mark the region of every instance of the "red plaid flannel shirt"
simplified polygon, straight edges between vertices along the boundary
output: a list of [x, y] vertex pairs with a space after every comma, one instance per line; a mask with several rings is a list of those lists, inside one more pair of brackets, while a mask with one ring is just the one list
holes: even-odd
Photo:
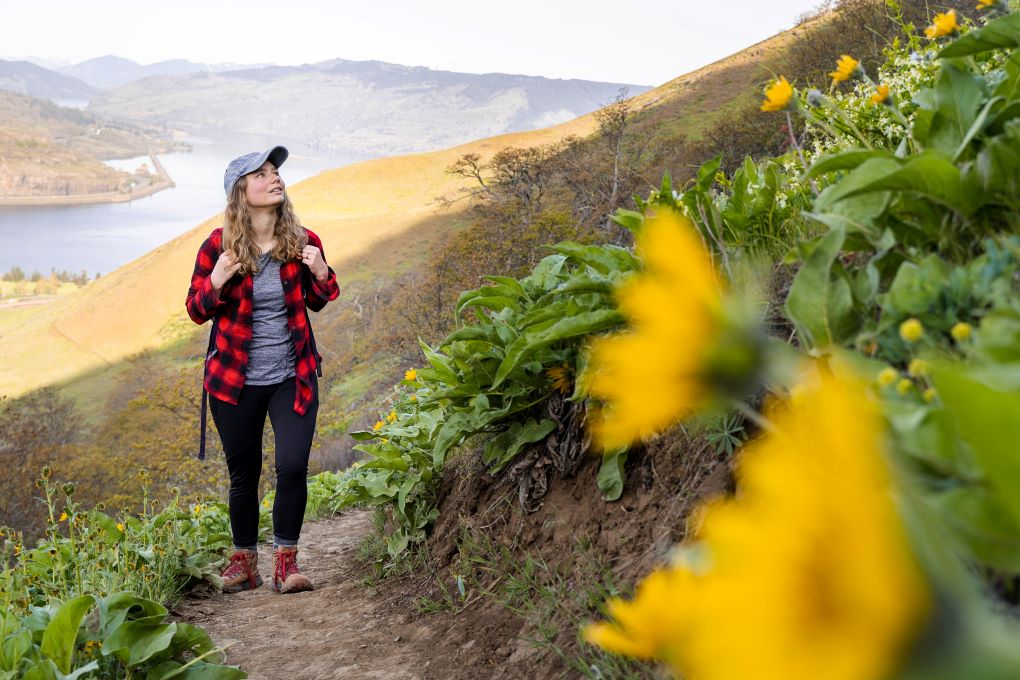
[[[185, 304], [189, 317], [199, 325], [212, 318], [217, 328], [216, 344], [207, 357], [204, 385], [209, 394], [235, 405], [244, 385], [252, 334], [253, 294], [252, 275], [241, 277], [236, 275], [225, 283], [218, 294], [213, 289], [210, 277], [222, 248], [222, 228], [216, 228], [200, 247]], [[334, 271], [330, 267], [326, 283], [320, 283], [300, 261], [288, 261], [281, 264], [280, 273], [291, 337], [295, 345], [296, 359], [295, 367], [296, 393], [294, 409], [299, 415], [306, 413], [313, 399], [312, 375], [321, 363], [321, 357], [314, 351], [306, 308], [316, 312], [340, 295]], [[322, 250], [321, 239], [307, 228], [308, 243]]]

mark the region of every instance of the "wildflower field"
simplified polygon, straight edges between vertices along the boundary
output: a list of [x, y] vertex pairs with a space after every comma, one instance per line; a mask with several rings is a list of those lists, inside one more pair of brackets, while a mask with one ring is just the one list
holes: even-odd
[[[383, 571], [419, 555], [439, 517], [442, 479], [454, 456], [474, 456], [480, 470], [513, 488], [525, 512], [542, 502], [534, 452], [565, 475], [598, 455], [597, 494], [612, 503], [625, 492], [628, 456], [673, 429], [707, 418], [717, 425], [705, 437], [735, 471], [736, 491], [697, 509], [688, 539], [634, 586], [596, 601], [576, 634], [593, 653], [624, 656], [654, 673], [697, 680], [759, 678], [850, 680], [1020, 678], [1020, 295], [1020, 16], [1001, 1], [978, 0], [976, 23], [945, 11], [924, 28], [907, 24], [871, 73], [851, 54], [833, 63], [829, 90], [803, 89], [779, 73], [768, 85], [760, 109], [790, 136], [782, 154], [726, 166], [722, 157], [704, 159], [694, 178], [676, 187], [668, 172], [654, 190], [611, 218], [633, 238], [633, 246], [556, 242], [523, 278], [496, 274], [457, 298], [457, 328], [435, 345], [419, 340], [423, 365], [408, 368], [379, 409], [375, 425], [352, 431], [361, 458], [351, 468], [310, 479], [310, 517], [365, 506], [380, 510]], [[188, 588], [217, 587], [223, 551], [231, 545], [225, 506], [172, 493], [167, 504], [153, 504], [144, 472], [140, 508], [115, 514], [76, 505], [73, 485], [54, 482], [44, 470], [37, 487], [47, 501], [47, 531], [34, 548], [6, 529], [0, 592], [0, 677], [244, 678], [201, 629], [169, 620], [166, 606]], [[594, 661], [576, 668], [588, 678], [613, 678], [612, 664]], [[263, 501], [263, 533], [268, 527], [271, 495]]]

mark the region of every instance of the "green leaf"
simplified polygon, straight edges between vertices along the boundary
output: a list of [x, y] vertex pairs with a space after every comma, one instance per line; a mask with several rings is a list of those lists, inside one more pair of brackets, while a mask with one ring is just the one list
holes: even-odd
[[787, 315], [796, 326], [805, 345], [815, 348], [825, 348], [837, 340], [833, 328], [842, 323], [842, 317], [850, 311], [849, 287], [844, 280], [847, 290], [842, 290], [838, 280], [834, 281], [832, 274], [833, 265], [845, 238], [843, 229], [835, 229], [822, 237], [807, 258], [794, 279], [784, 306]]
[[1016, 13], [1010, 13], [1004, 16], [989, 22], [983, 27], [970, 31], [958, 38], [942, 49], [939, 54], [939, 58], [952, 58], [963, 57], [997, 49], [1019, 47], [1020, 43], [1020, 16]]
[[114, 655], [122, 663], [128, 666], [140, 664], [169, 647], [176, 633], [177, 623], [157, 624], [139, 621], [125, 621], [103, 640], [103, 655]]
[[866, 161], [876, 158], [884, 158], [893, 159], [895, 155], [883, 150], [873, 150], [852, 149], [823, 156], [814, 162], [802, 178], [808, 180], [831, 172], [855, 169]]
[[933, 377], [942, 400], [949, 407], [961, 435], [971, 446], [978, 463], [986, 472], [987, 483], [995, 492], [996, 497], [1009, 511], [1016, 526], [1020, 528], [1020, 455], [1017, 448], [1020, 436], [1020, 394], [995, 389], [971, 377], [961, 367], [937, 366]]
[[962, 547], [974, 559], [988, 566], [1013, 573], [1020, 572], [1020, 528], [1003, 506], [1002, 499], [993, 496], [980, 488], [961, 486], [927, 496], [924, 501], [938, 513], [942, 524], [948, 528]]
[[[898, 191], [914, 193], [954, 211], [963, 216], [969, 216], [976, 206], [978, 197], [966, 190], [961, 179], [960, 169], [939, 152], [925, 151], [898, 164], [898, 169], [869, 174], [867, 179], [851, 190], [841, 192], [841, 197], [845, 198], [873, 192], [886, 191]], [[854, 174], [864, 171], [874, 161], [869, 161], [860, 167]]]
[[603, 495], [603, 499], [607, 501], [614, 501], [619, 499], [623, 492], [624, 484], [624, 471], [627, 454], [626, 449], [604, 454], [597, 476], [597, 486]]
[[432, 368], [437, 379], [449, 385], [455, 385], [460, 382], [455, 373], [447, 358], [439, 354], [430, 348], [424, 341], [419, 338], [419, 345]]
[[538, 330], [530, 330], [522, 335], [507, 348], [507, 355], [500, 364], [492, 387], [496, 387], [504, 381], [529, 355], [542, 348], [559, 341], [599, 332], [621, 325], [625, 320], [615, 308], [582, 313], [575, 316], [564, 318], [546, 328]]
[[524, 423], [516, 422], [512, 423], [507, 431], [498, 435], [485, 444], [482, 459], [483, 463], [490, 466], [490, 470], [494, 474], [498, 473], [504, 466], [515, 458], [525, 445], [542, 441], [557, 427], [555, 421], [546, 419], [536, 422], [534, 418], [528, 418]]
[[568, 256], [571, 260], [590, 267], [600, 273], [606, 275], [614, 272], [633, 271], [639, 267], [639, 261], [631, 251], [614, 245], [587, 245], [570, 242], [560, 242], [550, 247], [556, 252]]
[[42, 653], [53, 661], [61, 672], [67, 674], [70, 670], [70, 666], [78, 630], [82, 620], [88, 611], [95, 607], [95, 598], [90, 595], [84, 595], [64, 603], [53, 617], [43, 633], [41, 647]]
[[900, 317], [921, 315], [927, 312], [937, 301], [942, 292], [946, 277], [943, 263], [936, 256], [930, 256], [923, 261], [920, 267], [910, 262], [904, 262], [899, 268], [889, 290], [888, 301], [896, 311]]

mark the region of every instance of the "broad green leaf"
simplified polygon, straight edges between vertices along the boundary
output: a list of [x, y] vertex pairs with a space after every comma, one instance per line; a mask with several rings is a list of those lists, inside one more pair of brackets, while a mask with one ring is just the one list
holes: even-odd
[[626, 449], [604, 454], [597, 476], [597, 485], [603, 495], [603, 499], [607, 501], [614, 501], [619, 499], [622, 494], [624, 486], [624, 471], [627, 454]]
[[970, 31], [958, 38], [942, 49], [939, 54], [939, 58], [952, 58], [963, 57], [997, 49], [1020, 47], [1020, 16], [1016, 13], [1010, 13], [1004, 16], [989, 22], [983, 27]]
[[434, 374], [437, 379], [450, 385], [455, 385], [460, 382], [453, 370], [447, 358], [439, 354], [433, 350], [419, 337], [419, 345], [428, 361], [432, 367]]
[[613, 245], [585, 245], [572, 242], [560, 242], [549, 247], [556, 252], [567, 256], [580, 264], [588, 266], [602, 274], [625, 271], [632, 271], [639, 267], [639, 261], [633, 253], [626, 249]]
[[53, 617], [43, 633], [41, 645], [41, 652], [53, 661], [62, 673], [70, 673], [70, 666], [79, 627], [86, 613], [95, 606], [95, 598], [90, 595], [83, 595], [64, 603]]
[[951, 63], [943, 63], [939, 76], [933, 89], [934, 116], [931, 120], [926, 140], [920, 140], [925, 147], [951, 157], [956, 153], [975, 121], [984, 100], [983, 81], [969, 72], [956, 67]]
[[103, 655], [114, 655], [122, 663], [129, 666], [137, 665], [168, 648], [176, 633], [177, 623], [157, 624], [138, 621], [125, 621], [103, 640]]
[[[969, 216], [977, 204], [979, 198], [965, 189], [959, 168], [940, 153], [927, 151], [902, 161], [897, 169], [881, 173], [851, 190], [842, 192], [843, 198], [879, 191], [897, 191], [912, 192], [952, 210], [963, 216]], [[873, 161], [869, 161], [860, 167], [854, 174], [863, 171]]]
[[796, 326], [805, 345], [820, 349], [828, 346], [836, 340], [832, 329], [836, 320], [832, 318], [833, 310], [841, 311], [842, 301], [834, 306], [834, 299], [842, 296], [833, 280], [832, 269], [846, 234], [839, 228], [823, 236], [808, 257], [794, 279], [785, 303], [786, 314]]
[[1012, 573], [1020, 572], [1020, 527], [1003, 505], [1003, 499], [995, 497], [978, 487], [967, 487], [962, 486], [929, 495], [925, 500], [938, 514], [940, 521], [956, 538], [962, 548], [974, 559], [986, 565]]
[[961, 367], [938, 366], [934, 375], [939, 394], [951, 412], [961, 435], [971, 446], [978, 463], [986, 471], [987, 483], [995, 492], [996, 498], [1010, 511], [1015, 527], [1020, 527], [1020, 432], [1020, 393], [997, 390], [971, 377]]
[[530, 330], [517, 339], [507, 350], [507, 355], [500, 365], [492, 386], [496, 387], [532, 353], [559, 341], [599, 332], [621, 325], [625, 320], [617, 310], [597, 310], [562, 319], [548, 327], [536, 330]]
[[[0, 668], [5, 668], [11, 670], [16, 670], [20, 664], [21, 660], [33, 646], [33, 638], [32, 631], [26, 628], [22, 628], [11, 633], [3, 639], [0, 649]], [[17, 626], [17, 622], [12, 625]]]
[[523, 423], [517, 422], [512, 423], [507, 431], [487, 442], [483, 452], [482, 461], [489, 466], [493, 474], [498, 473], [505, 465], [513, 460], [525, 445], [542, 441], [556, 428], [556, 422], [545, 418], [537, 422], [532, 417]]
[[805, 174], [803, 179], [808, 180], [831, 172], [855, 169], [866, 161], [876, 158], [894, 158], [893, 154], [883, 150], [850, 149], [823, 156], [812, 164]]
[[932, 255], [924, 261], [920, 267], [910, 262], [904, 262], [900, 267], [889, 289], [888, 301], [900, 316], [916, 316], [926, 313], [937, 301], [942, 291], [945, 280], [945, 274], [942, 262]]

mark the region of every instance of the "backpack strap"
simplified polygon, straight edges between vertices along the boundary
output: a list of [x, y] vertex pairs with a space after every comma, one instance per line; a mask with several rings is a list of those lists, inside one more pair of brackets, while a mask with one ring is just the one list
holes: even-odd
[[205, 360], [202, 384], [203, 385], [201, 403], [200, 428], [200, 442], [198, 456], [198, 460], [204, 461], [206, 457], [207, 404], [208, 398], [208, 393], [205, 387], [205, 378], [207, 377], [209, 361], [215, 349], [215, 341], [217, 333], [217, 325], [215, 316], [212, 321], [212, 327], [210, 332], [209, 343]]

